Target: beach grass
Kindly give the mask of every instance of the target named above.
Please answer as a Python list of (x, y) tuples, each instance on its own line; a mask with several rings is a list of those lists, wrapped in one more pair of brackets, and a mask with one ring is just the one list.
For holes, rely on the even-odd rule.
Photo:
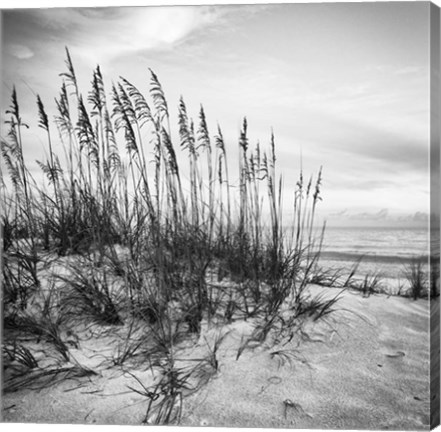
[[(15, 349), (6, 351), (7, 355), (32, 366), (36, 364), (30, 351), (18, 344), (21, 334), (32, 332), (52, 345), (67, 363), (71, 358), (65, 335), (84, 322), (119, 330), (119, 344), (109, 360), (113, 365), (121, 367), (140, 355), (147, 364), (154, 352), (162, 357), (162, 377), (152, 390), (136, 390), (149, 398), (146, 422), (154, 401), (157, 411), (155, 423), (179, 422), (182, 390), (188, 378), (208, 364), (213, 374), (220, 368), (217, 353), (223, 337), (207, 342), (208, 356), (188, 376), (178, 369), (175, 362), (176, 348), (182, 340), (200, 335), (202, 322), (230, 323), (237, 319), (259, 319), (259, 342), (264, 341), (278, 319), (282, 304), (289, 299), (294, 310), (300, 311), (308, 274), (314, 261), (313, 230), (316, 207), (320, 198), (321, 170), (315, 181), (305, 182), (301, 171), (296, 191), (292, 234), (283, 231), (283, 176), (277, 172), (275, 136), (271, 133), (268, 152), (249, 143), (247, 118), (243, 119), (238, 141), (238, 189), (231, 182), (227, 147), (220, 126), (214, 138), (209, 133), (205, 111), (201, 105), (197, 121), (190, 118), (183, 97), (178, 103), (178, 130), (172, 130), (168, 102), (158, 76), (150, 69), (150, 92), (145, 96), (124, 77), (114, 84), (108, 96), (100, 66), (93, 71), (91, 89), (84, 95), (79, 88), (72, 58), (66, 48), (66, 71), (60, 74), (62, 83), (56, 102), (57, 111), (52, 122), (39, 95), (36, 101), (38, 124), (46, 138), (45, 158), (37, 161), (42, 180), (27, 167), (23, 131), (27, 126), (21, 115), (18, 94), (14, 86), (7, 115), (8, 132), (1, 144), (3, 160), (10, 180), (2, 186), (3, 269), (5, 337), (13, 339)], [(152, 337), (146, 338), (137, 330), (145, 325)], [(52, 274), (41, 270), (52, 265)], [(154, 395), (162, 394), (159, 403)]]
[(425, 295), (430, 295), (429, 290), (429, 280), (428, 275), (424, 267), (424, 263), (421, 259), (415, 258), (404, 268), (404, 274), (409, 285), (408, 295), (415, 300)]
[[(293, 220), (284, 221), (283, 178), (277, 167), (275, 134), (269, 136), (268, 149), (249, 143), (247, 118), (243, 119), (237, 144), (226, 143), (219, 125), (215, 136), (211, 136), (203, 106), (194, 122), (182, 97), (178, 104), (178, 126), (173, 130), (169, 104), (158, 76), (150, 70), (150, 93), (144, 96), (132, 83), (121, 77), (107, 93), (100, 66), (93, 71), (91, 89), (85, 94), (80, 91), (71, 55), (66, 48), (66, 71), (61, 74), (62, 84), (56, 100), (56, 114), (52, 122), (39, 95), (36, 101), (36, 115), (46, 140), (45, 159), (38, 161), (42, 181), (26, 165), (23, 134), (26, 123), (21, 117), (18, 93), (14, 87), (7, 115), (8, 134), (1, 142), (2, 157), (10, 180), (2, 185), (3, 320), (8, 347), (2, 354), (32, 370), (38, 368), (38, 361), (22, 341), (25, 334), (34, 334), (38, 342), (43, 338), (61, 357), (55, 368), (4, 383), (11, 392), (53, 376), (91, 375), (91, 369), (77, 362), (71, 351), (82, 343), (79, 337), (73, 347), (68, 335), (85, 333), (96, 326), (116, 343), (112, 352), (104, 357), (105, 364), (125, 369), (136, 382), (129, 390), (146, 398), (145, 423), (163, 424), (180, 423), (184, 397), (208, 382), (220, 369), (219, 349), (227, 334), (218, 333), (213, 340), (205, 339), (204, 326), (225, 326), (241, 319), (255, 323), (253, 332), (242, 340), (236, 358), (268, 340), (292, 339), (304, 321), (324, 319), (335, 310), (339, 295), (327, 299), (306, 295), (308, 282), (353, 287), (357, 262), (348, 274), (317, 270), (324, 231), (315, 235), (315, 214), (321, 197), (322, 171), (306, 180), (302, 169), (294, 192)], [(178, 356), (183, 342), (203, 340), (208, 353), (183, 367)], [(271, 354), (281, 365), (302, 359), (297, 351), (274, 349)], [(418, 266), (409, 274), (415, 299), (423, 293), (423, 276)], [(143, 365), (157, 377), (149, 384), (129, 371), (132, 364)], [(231, 180), (231, 160), (227, 158), (229, 145), (238, 146), (238, 181)], [(361, 290), (370, 295), (379, 285), (378, 274), (364, 280)], [(293, 229), (284, 231), (287, 222)]]

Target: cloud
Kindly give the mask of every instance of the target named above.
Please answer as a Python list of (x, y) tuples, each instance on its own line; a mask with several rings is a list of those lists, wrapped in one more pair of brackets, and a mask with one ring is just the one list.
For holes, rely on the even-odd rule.
[(346, 211), (339, 214), (333, 214), (333, 216), (342, 216), (347, 219), (353, 220), (374, 221), (381, 221), (389, 219), (389, 210), (385, 208), (375, 212), (350, 213)]
[(337, 217), (348, 216), (348, 210), (347, 208), (345, 209), (340, 211), (334, 212), (329, 214), (329, 217)]
[(360, 212), (351, 212), (346, 208), (342, 210), (335, 210), (328, 213), (327, 216), (332, 219), (333, 218), (342, 218), (345, 220), (363, 220), (372, 221), (385, 220), (390, 218), (389, 209), (385, 208), (378, 211), (368, 212), (370, 211)]
[(102, 63), (121, 57), (144, 51), (167, 50), (175, 47), (197, 31), (203, 30), (218, 23), (224, 14), (223, 9), (210, 6), (204, 7), (138, 7), (116, 8), (42, 10), (38, 15), (40, 20), (45, 26), (49, 27), (56, 38), (65, 40), (66, 35), (70, 38), (66, 42), (72, 50), (78, 50), (77, 54), (93, 63)]
[(6, 47), (7, 52), (11, 55), (15, 57), (20, 60), (25, 60), (33, 57), (34, 56), (34, 52), (28, 47), (20, 44), (8, 44)]
[(427, 227), (429, 217), (426, 212), (397, 212), (396, 210), (390, 211), (390, 209), (384, 208), (378, 211), (369, 211), (353, 212), (345, 210), (340, 212), (330, 212), (324, 215), (330, 226), (335, 226), (350, 227), (359, 226), (363, 227), (368, 226), (391, 227)]
[(394, 222), (392, 221), (401, 222), (427, 223), (429, 217), (427, 213), (419, 211), (412, 213), (391, 214), (388, 208), (384, 208), (380, 210), (372, 212), (367, 211), (365, 212), (350, 212), (346, 209), (341, 211), (329, 213), (328, 218), (341, 218), (347, 221), (355, 221), (374, 222), (385, 221)]
[(424, 212), (415, 212), (412, 218), (413, 221), (418, 221), (427, 222), (429, 218), (428, 214)]
[(396, 65), (386, 64), (381, 65), (370, 65), (365, 68), (369, 72), (376, 72), (382, 74), (405, 75), (412, 75), (416, 74), (420, 75), (427, 72), (421, 65), (415, 66), (417, 65), (409, 65), (398, 67)]
[[(334, 151), (340, 151), (342, 157), (349, 158), (355, 166), (366, 168), (369, 167), (369, 181), (384, 181), (383, 169), (387, 168), (388, 172), (409, 174), (409, 170), (421, 173), (427, 173), (428, 169), (429, 144), (427, 123), (420, 122), (417, 127), (394, 122), (377, 117), (378, 125), (372, 124), (375, 117), (371, 117), (370, 121), (362, 119), (348, 119), (323, 113), (321, 118), (323, 127), (313, 131), (316, 140), (322, 143), (321, 147), (325, 148), (329, 145)], [(381, 171), (381, 176), (376, 175)], [(397, 127), (401, 125), (401, 130)]]
[(414, 222), (419, 222), (426, 223), (429, 221), (429, 217), (428, 213), (419, 211), (416, 212), (412, 214), (407, 214), (400, 217), (399, 220), (409, 222), (409, 221)]

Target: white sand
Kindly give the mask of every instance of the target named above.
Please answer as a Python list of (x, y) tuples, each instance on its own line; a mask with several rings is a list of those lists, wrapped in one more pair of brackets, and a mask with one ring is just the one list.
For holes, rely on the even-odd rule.
[[(245, 351), (236, 362), (237, 350), (243, 336), (249, 335), (253, 329), (253, 322), (235, 323), (223, 329), (204, 329), (204, 335), (209, 342), (221, 331), (230, 331), (219, 349), (220, 372), (199, 392), (185, 399), (181, 424), (185, 426), (221, 426), (244, 427), (337, 429), (378, 429), (413, 430), (429, 429), (429, 302), (425, 300), (412, 301), (408, 299), (381, 295), (363, 298), (360, 293), (345, 292), (336, 307), (340, 310), (329, 317), (327, 322), (306, 323), (305, 331), (312, 341), (303, 340), (298, 347), (296, 338), (283, 348), (291, 351), (295, 358), (283, 365), (269, 355), (271, 349), (266, 345)], [(132, 377), (115, 368), (99, 370), (99, 375), (77, 381), (67, 381), (40, 391), (22, 390), (2, 397), (4, 422), (82, 423), (109, 424), (140, 424), (145, 414), (146, 398), (128, 390), (127, 385), (137, 385)], [(79, 362), (97, 369), (99, 362), (91, 353), (105, 349), (111, 341), (105, 340), (81, 344), (81, 350), (73, 352)], [(311, 294), (323, 293), (333, 297), (339, 290), (310, 286)], [(205, 338), (200, 338), (201, 346), (183, 351), (182, 356), (190, 357), (203, 349)], [(138, 370), (130, 371), (147, 383), (151, 382), (151, 373)], [(11, 426), (3, 430), (13, 430)]]

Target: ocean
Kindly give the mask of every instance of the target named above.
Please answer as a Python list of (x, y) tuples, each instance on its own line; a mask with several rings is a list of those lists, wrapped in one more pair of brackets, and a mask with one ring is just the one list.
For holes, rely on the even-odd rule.
[(328, 256), (348, 260), (353, 260), (362, 257), (371, 260), (393, 262), (407, 262), (416, 257), (427, 257), (429, 254), (429, 234), (427, 229), (419, 228), (380, 228), (376, 227), (358, 228), (336, 228), (328, 227), (325, 232), (325, 236), (323, 246), (323, 250)]
[(427, 228), (390, 228), (368, 227), (364, 228), (354, 227), (335, 228), (327, 227), (325, 232), (320, 262), (320, 266), (324, 268), (343, 268), (348, 269), (361, 259), (357, 272), (360, 279), (367, 275), (379, 274), (383, 280), (384, 284), (393, 288), (402, 284), (406, 285), (405, 273), (410, 263), (415, 259), (420, 259), (423, 263), (428, 263), (430, 235)]

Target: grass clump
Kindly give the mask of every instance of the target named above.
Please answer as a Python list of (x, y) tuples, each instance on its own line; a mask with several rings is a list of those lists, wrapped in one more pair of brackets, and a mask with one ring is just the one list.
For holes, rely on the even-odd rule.
[(57, 276), (66, 286), (63, 300), (62, 311), (67, 317), (74, 318), (79, 317), (92, 319), (104, 324), (123, 324), (111, 292), (110, 282), (106, 271), (97, 272), (96, 267), (93, 263), (83, 260), (70, 267), (70, 274), (67, 276)]
[(404, 269), (404, 275), (409, 285), (408, 294), (413, 300), (429, 295), (429, 279), (427, 273), (425, 269), (425, 265), (423, 260), (418, 258), (414, 258)]

